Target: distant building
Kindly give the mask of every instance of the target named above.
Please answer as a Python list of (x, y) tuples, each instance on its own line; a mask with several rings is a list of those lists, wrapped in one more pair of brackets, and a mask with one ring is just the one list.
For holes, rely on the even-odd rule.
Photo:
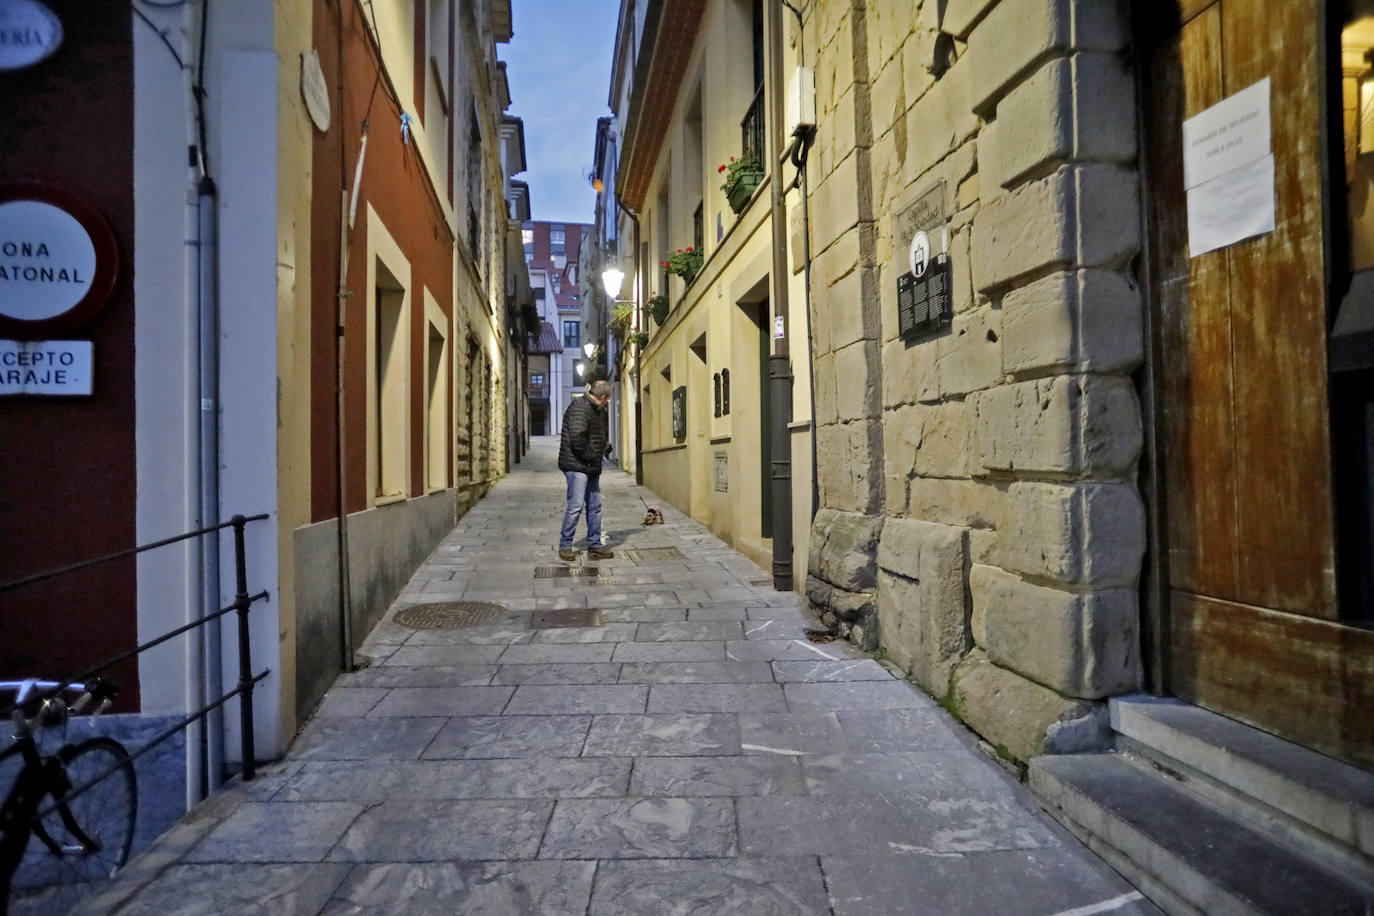
[(578, 374), (579, 364), (586, 371), (588, 361), (583, 351), (582, 294), (579, 284), (581, 255), (584, 239), (590, 228), (587, 224), (528, 221), (522, 224), (522, 244), (535, 306), (541, 317), (540, 333), (532, 336), (529, 368), (530, 430), (533, 435), (556, 435), (561, 433), (561, 418), (574, 395), (582, 392), (587, 376)]

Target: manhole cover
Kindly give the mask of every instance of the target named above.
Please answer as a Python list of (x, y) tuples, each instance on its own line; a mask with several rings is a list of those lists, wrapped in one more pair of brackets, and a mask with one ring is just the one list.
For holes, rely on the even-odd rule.
[(414, 629), (447, 629), (473, 627), (500, 617), (509, 612), (500, 604), (477, 602), (438, 602), (407, 607), (397, 611), (393, 618), (395, 623)]
[(647, 564), (684, 559), (683, 555), (677, 547), (658, 547), (656, 548), (641, 548), (625, 550), (621, 552), (634, 562)]
[(589, 608), (574, 608), (535, 612), (532, 616), (530, 628), (535, 629), (544, 629), (574, 627), (586, 627), (600, 625), (601, 621), (599, 609)]
[(592, 566), (579, 566), (575, 567), (557, 566), (541, 566), (535, 568), (535, 578), (598, 577), (601, 573), (601, 568)]

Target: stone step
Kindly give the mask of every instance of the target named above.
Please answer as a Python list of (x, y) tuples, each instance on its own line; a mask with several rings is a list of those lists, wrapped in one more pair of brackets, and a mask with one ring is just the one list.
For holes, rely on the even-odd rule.
[(1368, 913), (1374, 908), (1374, 893), (1332, 869), (1274, 841), (1237, 818), (1183, 789), (1164, 773), (1119, 753), (1036, 757), (1029, 764), (1029, 784), (1046, 810), (1161, 907), (1172, 913), (1322, 915)]
[(1190, 790), (1300, 850), (1374, 888), (1374, 774), (1196, 706), (1170, 699), (1129, 697), (1110, 701), (1111, 721), (1118, 736), (1117, 749), (1152, 760), (1178, 777)]

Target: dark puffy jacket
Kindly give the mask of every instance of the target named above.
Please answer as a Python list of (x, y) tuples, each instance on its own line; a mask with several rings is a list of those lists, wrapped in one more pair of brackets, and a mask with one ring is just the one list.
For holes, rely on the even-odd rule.
[(596, 406), (589, 397), (584, 395), (573, 399), (563, 417), (558, 466), (560, 470), (580, 472), (593, 476), (600, 475), (607, 439), (607, 408)]

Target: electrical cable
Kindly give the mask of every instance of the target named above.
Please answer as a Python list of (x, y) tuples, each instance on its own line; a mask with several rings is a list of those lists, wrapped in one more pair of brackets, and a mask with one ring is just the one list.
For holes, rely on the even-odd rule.
[[(179, 69), (186, 70), (186, 65), (174, 46), (170, 42), (167, 37), (166, 31), (159, 29), (155, 23), (141, 10), (136, 6), (131, 6), (132, 11), (158, 36), (176, 61)], [(180, 0), (183, 4), (186, 0)]]

